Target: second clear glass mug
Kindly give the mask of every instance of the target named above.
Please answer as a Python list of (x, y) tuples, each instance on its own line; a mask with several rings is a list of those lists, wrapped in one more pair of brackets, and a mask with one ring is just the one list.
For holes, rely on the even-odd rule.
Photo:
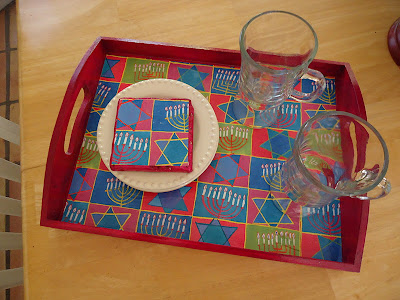
[(336, 111), (319, 113), (305, 122), (298, 133), (294, 143), (292, 155), (283, 165), (280, 171), (275, 174), (274, 181), (280, 182), (282, 189), (288, 196), (292, 200), (303, 206), (312, 207), (322, 207), (342, 196), (348, 196), (364, 200), (377, 199), (387, 195), (391, 189), (390, 183), (385, 177), (389, 162), (389, 156), (386, 144), (380, 134), (371, 124), (359, 117), (346, 112)]
[[(316, 33), (309, 23), (301, 17), (289, 12), (281, 11), (268, 11), (255, 16), (245, 24), (240, 34), (241, 67), (238, 92), (233, 103), (233, 110), (238, 121), (245, 125), (253, 127), (266, 127), (275, 121), (279, 111), (278, 107), (289, 97), (297, 101), (310, 102), (320, 97), (324, 91), (326, 83), (323, 75), (318, 71), (307, 68), (315, 56), (318, 48), (318, 41)], [(293, 89), (299, 79), (307, 79), (313, 81), (314, 88), (312, 92), (306, 93)]]

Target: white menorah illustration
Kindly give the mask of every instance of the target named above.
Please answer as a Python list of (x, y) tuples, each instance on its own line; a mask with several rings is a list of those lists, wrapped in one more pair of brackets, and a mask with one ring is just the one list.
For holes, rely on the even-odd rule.
[(295, 104), (282, 104), (281, 106), (260, 112), (260, 118), (266, 123), (270, 123), (270, 120), (274, 120), (276, 118), (275, 122), (269, 125), (269, 127), (282, 128), (287, 128), (291, 126), (296, 122), (298, 115), (299, 105)]
[[(326, 87), (323, 93), (320, 97), (319, 99), (324, 102), (328, 104), (335, 104), (336, 96), (336, 94), (335, 81), (333, 80), (326, 79)], [(316, 83), (314, 82), (312, 82), (312, 90), (315, 91), (317, 87)]]
[(281, 176), (280, 171), (283, 165), (283, 163), (279, 162), (278, 163), (264, 164), (261, 165), (262, 171), (262, 176), (261, 176), (268, 185), (275, 190), (278, 191), (282, 192), (283, 190)]
[[(179, 218), (179, 221), (176, 216), (172, 218), (172, 216), (168, 216), (168, 220), (166, 214), (159, 214), (157, 218), (155, 213), (152, 218), (149, 213), (144, 213), (141, 219), (140, 226), (141, 224), (141, 232), (143, 233), (160, 236), (166, 237), (181, 238), (184, 233), (185, 233), (187, 221), (186, 219)], [(175, 235), (173, 236), (173, 231), (175, 231)], [(175, 226), (177, 226), (176, 231), (175, 230)]]
[(170, 106), (165, 107), (166, 115), (166, 119), (170, 125), (177, 129), (181, 131), (186, 131), (188, 130), (189, 122), (189, 104), (182, 103), (184, 104), (180, 105), (175, 105), (174, 107)]
[(107, 178), (107, 185), (105, 191), (109, 199), (120, 206), (125, 206), (129, 204), (135, 200), (140, 194), (140, 191), (134, 188), (127, 185), (123, 182), (121, 181), (117, 178), (111, 177), (113, 178)]
[(223, 149), (232, 153), (233, 151), (238, 150), (245, 146), (247, 142), (249, 133), (249, 129), (247, 127), (246, 129), (236, 126), (236, 127), (232, 125), (232, 126), (228, 127), (230, 126), (224, 127), (219, 129), (219, 146)]
[(83, 219), (85, 215), (85, 210), (80, 211), (82, 210), (75, 208), (73, 208), (72, 204), (69, 204), (69, 206), (67, 201), (65, 208), (64, 209), (64, 214), (63, 212), (64, 217), (63, 217), (62, 221), (70, 223), (82, 224)]
[(320, 232), (326, 234), (341, 234), (341, 228), (340, 219), (341, 221), (340, 212), (340, 203), (336, 204), (332, 203), (320, 208), (316, 208), (304, 207), (302, 212), (305, 213), (310, 224), (314, 228)]
[(103, 83), (99, 83), (100, 88), (97, 92), (93, 101), (92, 107), (102, 107), (106, 98), (111, 89), (111, 87), (106, 87), (108, 86), (101, 84)]
[(238, 86), (238, 82), (240, 71), (224, 70), (218, 69), (217, 73), (213, 82), (212, 88), (221, 92), (223, 92), (223, 94), (230, 95), (235, 95), (237, 92)]
[(113, 164), (114, 163), (133, 164), (139, 160), (147, 150), (149, 142), (148, 138), (145, 139), (137, 137), (135, 139), (134, 134), (130, 134), (126, 131), (125, 136), (121, 131), (119, 134), (115, 132), (114, 141), (114, 154), (112, 157)]
[(98, 148), (97, 144), (93, 139), (85, 138), (84, 137), (80, 153), (78, 159), (78, 163), (81, 164), (86, 163), (90, 161), (94, 158), (95, 158), (98, 153)]
[(204, 185), (202, 193), (202, 200), (204, 206), (210, 214), (217, 218), (232, 219), (238, 216), (244, 208), (246, 201), (246, 195), (239, 195), (226, 187), (224, 188), (220, 186), (219, 188), (210, 186), (207, 190), (207, 185)]
[(151, 62), (145, 64), (141, 64), (135, 63), (133, 73), (134, 81), (144, 80), (148, 79), (164, 77), (165, 71), (165, 65), (161, 63)]
[(257, 242), (259, 250), (266, 252), (271, 252), (278, 253), (282, 254), (295, 255), (296, 250), (295, 237), (295, 233), (286, 232), (280, 231), (281, 232), (275, 231), (275, 233), (267, 234), (267, 236), (264, 232), (261, 236), (259, 232), (257, 232)]

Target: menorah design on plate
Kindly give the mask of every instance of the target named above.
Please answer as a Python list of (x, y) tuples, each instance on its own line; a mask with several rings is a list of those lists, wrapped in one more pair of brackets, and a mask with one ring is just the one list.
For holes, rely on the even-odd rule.
[(181, 238), (185, 232), (187, 223), (187, 220), (174, 216), (163, 214), (158, 214), (158, 218), (155, 213), (152, 217), (150, 213), (144, 213), (141, 218), (140, 223), (141, 233), (143, 233), (165, 237), (177, 238)]
[(182, 105), (168, 106), (165, 107), (166, 115), (166, 119), (170, 125), (180, 131), (184, 131), (184, 132), (188, 131), (189, 121), (189, 104), (187, 104), (183, 103)]
[(246, 204), (246, 195), (241, 195), (233, 191), (229, 188), (220, 186), (219, 188), (210, 186), (209, 188), (205, 184), (202, 193), (202, 201), (204, 206), (208, 212), (213, 216), (217, 218), (226, 219), (234, 219), (241, 213), (244, 208)]
[(220, 93), (228, 95), (234, 95), (237, 93), (238, 87), (238, 83), (240, 71), (238, 70), (228, 70), (218, 69), (217, 73), (213, 81), (212, 88), (214, 90), (219, 92)]
[(95, 140), (84, 137), (80, 153), (78, 158), (77, 163), (81, 164), (90, 162), (92, 160), (97, 156), (98, 152), (98, 148), (97, 144)]
[(280, 128), (288, 128), (295, 124), (299, 114), (299, 110), (300, 106), (297, 104), (290, 104), (286, 103), (276, 108), (273, 108), (259, 113), (260, 119), (266, 123), (270, 123), (270, 119), (271, 120), (277, 119), (274, 123), (270, 124), (269, 127)]
[(147, 138), (144, 139), (137, 136), (135, 137), (133, 133), (127, 133), (120, 132), (119, 134), (115, 132), (114, 141), (114, 152), (112, 157), (113, 163), (126, 164), (133, 164), (141, 159), (143, 155), (146, 151), (149, 143), (149, 139)]
[[(326, 87), (323, 93), (319, 98), (319, 100), (327, 104), (334, 105), (336, 101), (336, 87), (335, 80), (333, 79), (326, 79)], [(317, 88), (317, 84), (314, 82), (312, 82), (312, 91), (315, 91)]]
[(245, 129), (240, 127), (231, 125), (232, 126), (223, 127), (219, 129), (219, 146), (223, 149), (232, 153), (244, 147), (246, 144), (248, 140), (249, 130), (248, 128)]
[(103, 107), (105, 99), (107, 98), (107, 96), (111, 89), (111, 87), (107, 87), (107, 86), (101, 83), (99, 83), (97, 92), (94, 98), (93, 102), (92, 107), (98, 108)]
[(275, 231), (275, 233), (266, 233), (268, 234), (262, 233), (261, 236), (258, 231), (256, 236), (257, 238), (258, 250), (266, 252), (272, 252), (281, 254), (296, 255), (296, 250), (295, 233), (286, 232), (280, 231), (281, 232)]
[(82, 221), (84, 221), (85, 214), (86, 210), (84, 209), (81, 210), (81, 209), (75, 207), (73, 208), (72, 204), (70, 204), (67, 202), (65, 207), (64, 210), (62, 221), (65, 222), (78, 224), (82, 224)]
[(281, 175), (280, 171), (283, 165), (283, 162), (276, 162), (278, 163), (262, 164), (261, 163), (262, 172), (262, 176), (261, 176), (266, 183), (270, 186), (271, 190), (273, 189), (273, 190), (282, 192), (283, 190)]
[(113, 178), (107, 178), (107, 185), (105, 191), (109, 199), (118, 205), (122, 207), (122, 206), (126, 206), (138, 198), (141, 193), (140, 191), (134, 188), (127, 185), (123, 182), (121, 181), (117, 178), (111, 177)]
[(159, 78), (163, 78), (166, 72), (164, 64), (157, 62), (150, 62), (145, 64), (141, 64), (135, 63), (133, 67), (133, 76), (134, 82), (136, 82), (142, 80)]
[(340, 203), (331, 203), (323, 207), (318, 208), (304, 207), (303, 210), (303, 218), (306, 217), (310, 225), (316, 230), (324, 234), (335, 235), (341, 233)]

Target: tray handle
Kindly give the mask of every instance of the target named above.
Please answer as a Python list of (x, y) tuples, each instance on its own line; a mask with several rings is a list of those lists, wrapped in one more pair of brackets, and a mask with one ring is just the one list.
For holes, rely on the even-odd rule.
[[(85, 54), (74, 73), (69, 83), (57, 118), (50, 143), (46, 167), (43, 192), (41, 224), (44, 226), (47, 220), (57, 220), (61, 217), (68, 195), (69, 189), (73, 176), (77, 159), (79, 154), (89, 117), (92, 104), (103, 65), (97, 62), (104, 61), (105, 51), (101, 42), (101, 38), (98, 38)], [(79, 94), (83, 88), (84, 94), (84, 98), (75, 119), (67, 151), (64, 151), (64, 146), (66, 134), (71, 115)]]

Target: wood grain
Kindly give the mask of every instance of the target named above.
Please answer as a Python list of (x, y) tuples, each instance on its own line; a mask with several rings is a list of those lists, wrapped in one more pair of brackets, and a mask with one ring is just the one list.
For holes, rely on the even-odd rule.
[[(23, 215), (25, 286), (27, 299), (99, 299), (120, 298), (139, 299), (150, 298), (173, 299), (181, 298), (212, 299), (298, 298), (303, 299), (397, 299), (400, 294), (400, 225), (397, 221), (400, 204), (400, 176), (396, 169), (400, 162), (400, 110), (398, 106), (400, 99), (400, 70), (392, 60), (387, 48), (386, 35), (391, 25), (400, 15), (400, 4), (397, 0), (345, 1), (316, 0), (302, 1), (253, 0), (245, 1), (191, 1), (187, 0), (167, 1), (92, 0), (88, 1), (37, 1), (19, 0), (17, 6), (22, 137)], [(319, 48), (317, 58), (350, 63), (360, 86), (366, 106), (368, 119), (382, 134), (388, 145), (390, 157), (388, 176), (392, 183), (392, 192), (386, 199), (372, 202), (361, 273), (350, 273), (175, 247), (40, 227), (39, 222), (44, 171), (51, 134), (69, 80), (82, 56), (98, 35), (219, 48), (238, 49), (238, 34), (243, 24), (252, 16), (262, 11), (273, 9), (289, 10), (306, 18), (313, 26), (319, 36)]]

